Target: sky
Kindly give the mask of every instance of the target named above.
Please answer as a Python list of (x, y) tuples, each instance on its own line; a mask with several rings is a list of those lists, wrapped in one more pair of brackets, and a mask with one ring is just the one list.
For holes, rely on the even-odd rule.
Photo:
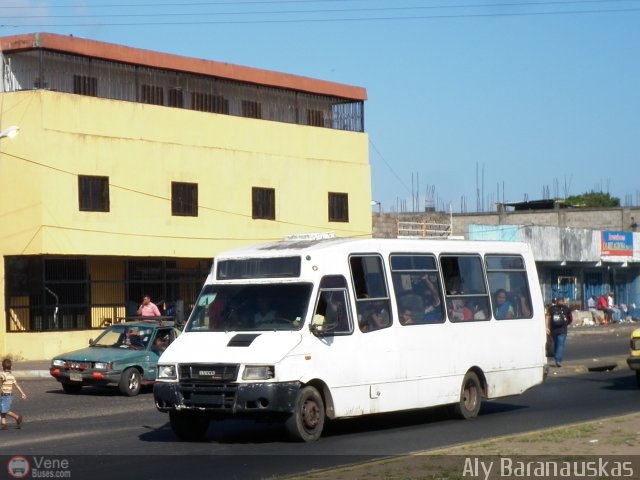
[(39, 32), (49, 32), (276, 71), (364, 87), (369, 97), (365, 104), (365, 130), (368, 136), (374, 211), (421, 211), (428, 207), (455, 212), (495, 211), (495, 203), (565, 197), (590, 192), (603, 192), (619, 198), (622, 206), (640, 206), (640, 0), (232, 0), (205, 1), (137, 0), (1, 0), (0, 5), (0, 36)]

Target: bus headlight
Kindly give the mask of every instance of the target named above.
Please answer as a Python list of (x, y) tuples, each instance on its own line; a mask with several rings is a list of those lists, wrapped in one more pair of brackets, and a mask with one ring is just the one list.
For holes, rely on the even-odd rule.
[(176, 365), (157, 365), (157, 380), (177, 380), (176, 369)]
[(242, 376), (243, 380), (268, 380), (274, 378), (274, 366), (245, 366), (245, 368)]

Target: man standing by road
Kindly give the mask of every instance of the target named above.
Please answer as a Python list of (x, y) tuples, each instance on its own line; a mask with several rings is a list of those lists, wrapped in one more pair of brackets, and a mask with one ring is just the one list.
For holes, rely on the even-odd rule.
[(567, 332), (567, 326), (572, 323), (572, 313), (568, 306), (565, 305), (564, 297), (560, 297), (556, 299), (555, 304), (551, 305), (548, 311), (547, 324), (547, 333), (552, 336), (554, 344), (554, 358), (556, 367), (561, 367), (562, 363)]
[(137, 315), (147, 317), (158, 316), (162, 316), (158, 308), (151, 300), (149, 295), (144, 295), (142, 304), (139, 307), (137, 311)]

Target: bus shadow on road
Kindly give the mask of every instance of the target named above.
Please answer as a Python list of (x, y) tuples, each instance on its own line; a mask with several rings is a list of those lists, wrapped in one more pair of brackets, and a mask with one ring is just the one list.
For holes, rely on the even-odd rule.
[[(328, 421), (325, 425), (323, 437), (337, 437), (358, 434), (365, 434), (413, 427), (418, 428), (430, 424), (436, 425), (448, 422), (454, 423), (466, 421), (456, 417), (451, 406), (442, 406), (417, 410), (367, 415), (351, 418)], [(203, 441), (194, 443), (247, 444), (277, 443), (281, 442), (292, 443), (286, 432), (282, 422), (272, 422), (232, 419), (225, 420), (213, 420)], [(174, 442), (179, 441), (172, 431), (168, 422), (159, 429), (148, 427), (150, 430), (139, 437), (141, 441), (150, 442)], [(479, 417), (523, 409), (528, 407), (509, 403), (492, 401), (483, 403)]]
[[(585, 374), (582, 374), (571, 377), (571, 381), (575, 381), (595, 383), (599, 383), (604, 384), (600, 387), (603, 389), (615, 391), (621, 391), (638, 390), (640, 386), (638, 385), (634, 371), (629, 370), (629, 375), (619, 375), (618, 373), (623, 370), (616, 368), (615, 369), (601, 370), (592, 370)], [(612, 372), (615, 376), (611, 376)]]

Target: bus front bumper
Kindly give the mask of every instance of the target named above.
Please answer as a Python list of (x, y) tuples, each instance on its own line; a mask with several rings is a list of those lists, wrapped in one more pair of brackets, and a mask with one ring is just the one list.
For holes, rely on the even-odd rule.
[(297, 395), (301, 387), (301, 382), (228, 384), (202, 385), (161, 382), (156, 382), (154, 386), (154, 398), (157, 409), (162, 412), (167, 412), (173, 410), (188, 410), (207, 411), (215, 414), (230, 415), (245, 414), (280, 413), (285, 414), (294, 412)]

